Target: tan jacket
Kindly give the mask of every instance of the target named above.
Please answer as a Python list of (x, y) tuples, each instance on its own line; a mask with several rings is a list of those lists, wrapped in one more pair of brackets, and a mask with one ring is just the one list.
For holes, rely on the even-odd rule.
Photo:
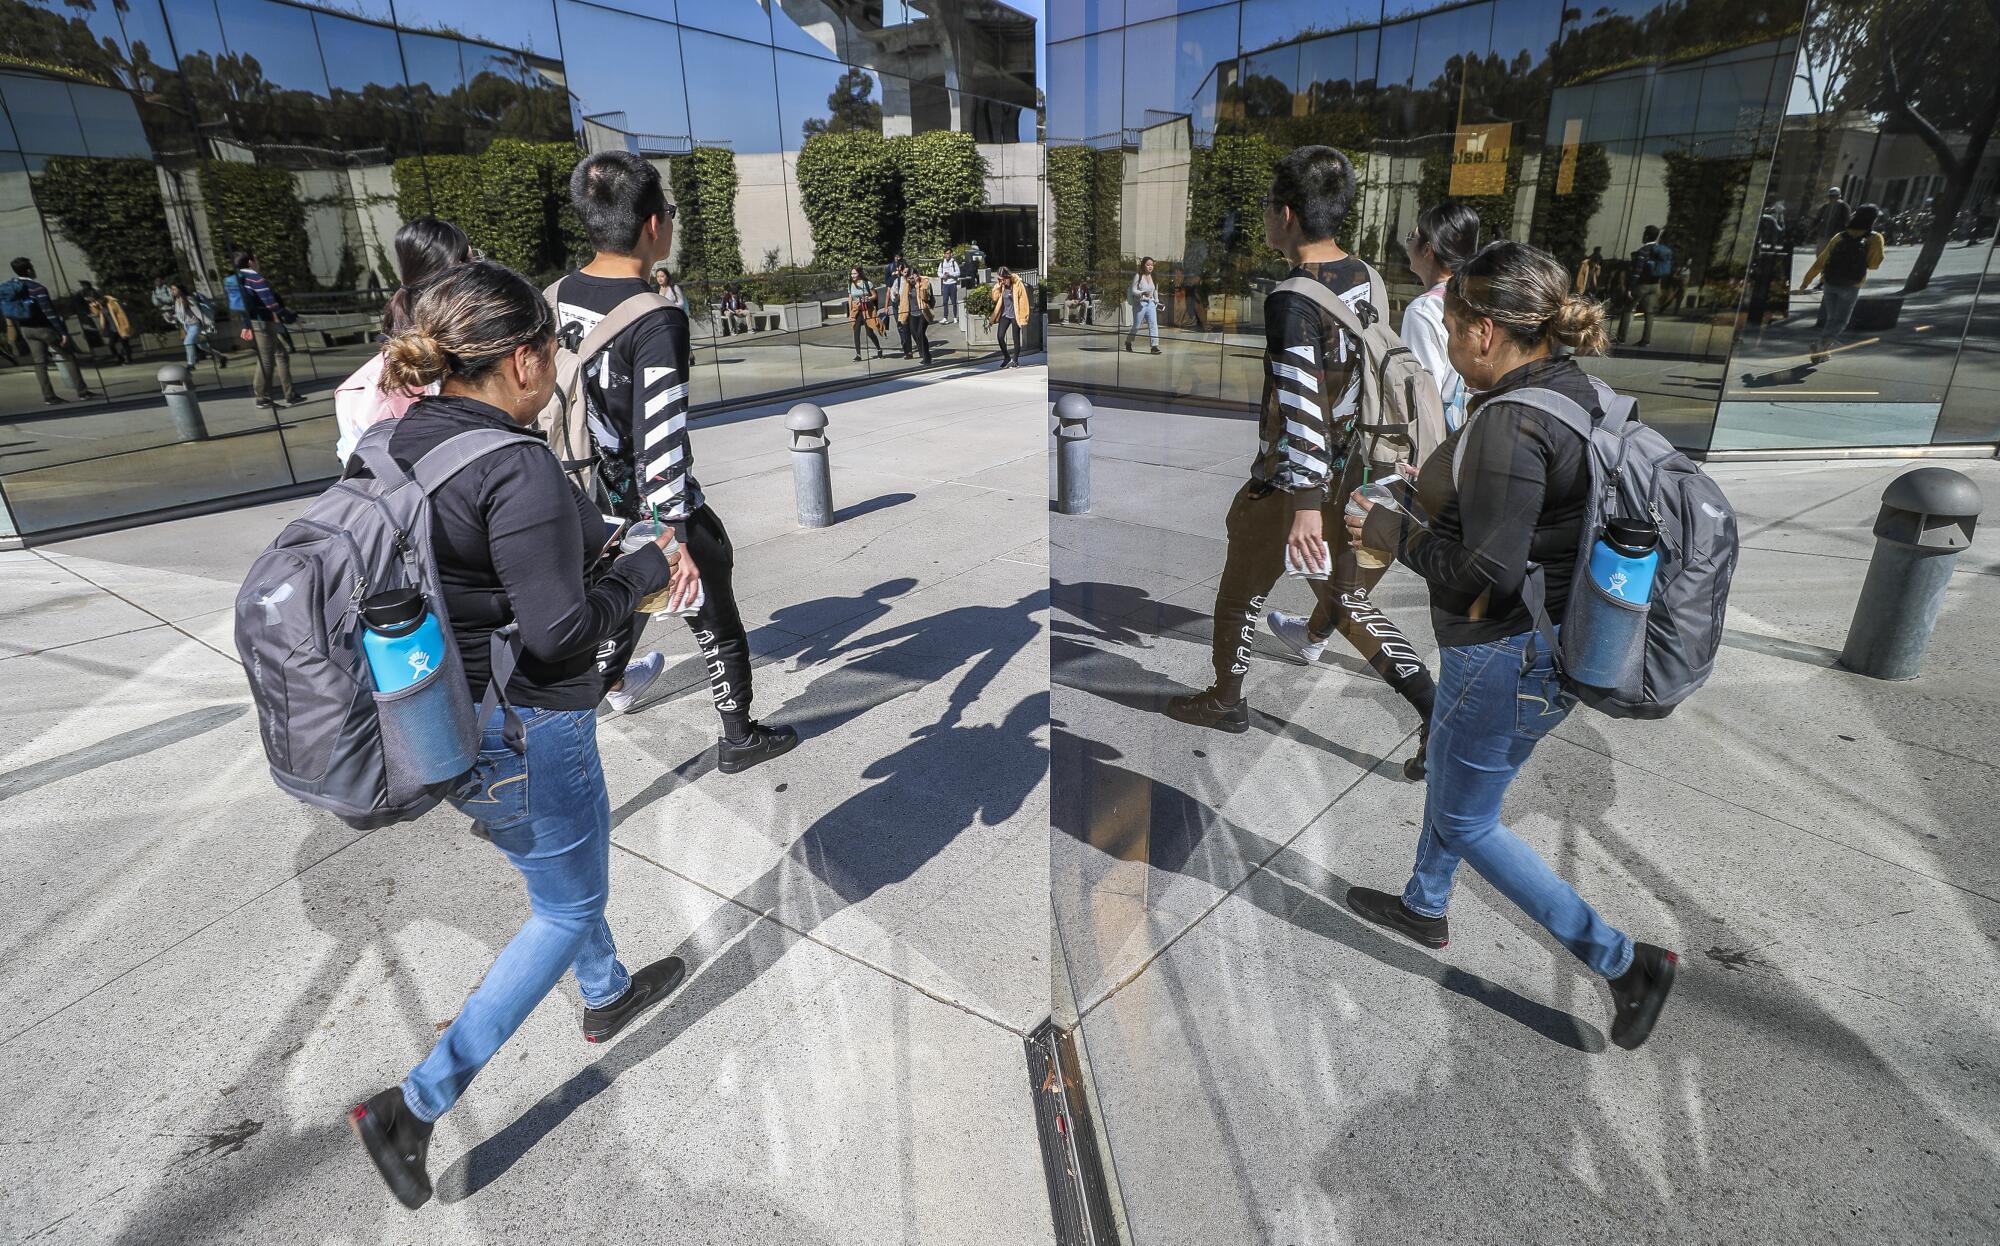
[[(1016, 276), (1012, 282), (1014, 293), (1014, 318), (1017, 324), (1023, 327), (1027, 326), (1030, 315), (1028, 286)], [(997, 283), (993, 288), (994, 310), (989, 319), (989, 323), (997, 324), (1000, 318), (1003, 293), (1002, 289)]]
[(911, 293), (913, 282), (916, 294), (915, 306), (925, 313), (929, 313), (935, 306), (935, 293), (929, 278), (919, 274), (911, 281), (899, 282), (897, 287), (896, 308), (898, 321), (907, 321), (911, 307)]
[(107, 326), (115, 330), (119, 337), (129, 337), (133, 336), (129, 318), (122, 305), (114, 296), (103, 295), (96, 299), (87, 301), (101, 328)]

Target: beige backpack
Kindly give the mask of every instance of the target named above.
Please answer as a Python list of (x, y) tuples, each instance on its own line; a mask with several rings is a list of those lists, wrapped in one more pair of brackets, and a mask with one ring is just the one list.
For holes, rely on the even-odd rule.
[(1449, 434), (1436, 380), (1389, 326), (1384, 283), (1374, 268), (1366, 265), (1370, 280), (1369, 297), (1359, 312), (1318, 280), (1293, 276), (1276, 287), (1310, 298), (1328, 312), (1338, 325), (1359, 343), (1362, 351), (1361, 386), (1352, 447), (1379, 477), (1399, 462), (1419, 465)]
[[(556, 385), (554, 394), (537, 419), (537, 427), (547, 436), (550, 446), (585, 493), (592, 494), (595, 482), (596, 450), (588, 423), (584, 390), (587, 381), (586, 366), (629, 326), (657, 309), (675, 306), (657, 291), (633, 294), (608, 313), (572, 350), (558, 343), (556, 354)], [(560, 320), (558, 301), (559, 281), (544, 290), (545, 298)]]

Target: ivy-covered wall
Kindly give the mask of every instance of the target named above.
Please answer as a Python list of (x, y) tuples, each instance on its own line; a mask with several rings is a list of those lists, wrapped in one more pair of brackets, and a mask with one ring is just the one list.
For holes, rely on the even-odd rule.
[(697, 147), (688, 155), (670, 161), (672, 194), (679, 211), (675, 224), (680, 247), (679, 276), (687, 281), (720, 280), (742, 275), (744, 268), (735, 217), (738, 181), (734, 154), (726, 148)]
[(1190, 169), (1187, 237), (1191, 246), (1202, 244), (1201, 270), (1219, 292), (1246, 293), (1249, 276), (1258, 269), (1281, 262), (1279, 254), (1264, 244), (1262, 202), (1270, 190), (1275, 164), (1285, 151), (1263, 134), (1217, 134), (1211, 147), (1194, 149)]
[(1123, 153), (1117, 150), (1101, 150), (1082, 145), (1061, 145), (1048, 149), (1046, 162), (1049, 191), (1054, 214), (1051, 270), (1064, 278), (1114, 269), (1121, 265), (1120, 224), (1124, 163)]
[(951, 245), (950, 222), (955, 212), (984, 206), (988, 167), (971, 133), (941, 130), (890, 139), (888, 144), (900, 183), (901, 244), (894, 249), (927, 263)]
[[(493, 259), (535, 278), (554, 276), (588, 252), (581, 225), (569, 203), (569, 177), (581, 155), (575, 145), (498, 138), (482, 154), (406, 157), (395, 162), (392, 172), (399, 213), (404, 221), (429, 214), (457, 225), (466, 232), (472, 245)], [(382, 275), (386, 284), (395, 282), (393, 271)]]
[(86, 256), (97, 286), (134, 307), (143, 306), (157, 282), (182, 277), (180, 260), (173, 248), (154, 164), (138, 159), (92, 159), (56, 155), (49, 158), (34, 179), (35, 198), (56, 230)]
[(988, 166), (971, 134), (946, 130), (886, 139), (871, 130), (815, 133), (802, 146), (796, 166), (802, 209), (813, 230), (815, 268), (839, 271), (850, 265), (877, 266), (898, 252), (927, 264), (952, 244), (950, 224), (954, 213), (984, 205)]
[(226, 267), (234, 250), (248, 250), (258, 258), (261, 272), (282, 294), (318, 289), (309, 265), (305, 210), (288, 170), (243, 162), (209, 160), (200, 164), (200, 183), (211, 232), (219, 252), (215, 260)]
[(1667, 151), (1665, 185), (1668, 199), (1667, 218), (1664, 222), (1634, 222), (1638, 225), (1661, 223), (1666, 239), (1676, 252), (1676, 264), (1692, 265), (1691, 281), (1703, 282), (1713, 264), (1730, 262), (1730, 257), (1717, 254), (1735, 233), (1730, 227), (1742, 211), (1752, 161), (1746, 156), (1701, 156), (1689, 151)]
[(1569, 192), (1559, 193), (1564, 155), (1561, 148), (1551, 148), (1542, 157), (1535, 196), (1535, 217), (1531, 239), (1574, 270), (1586, 256), (1589, 225), (1598, 212), (1611, 178), (1610, 161), (1601, 143), (1582, 143), (1574, 149)]

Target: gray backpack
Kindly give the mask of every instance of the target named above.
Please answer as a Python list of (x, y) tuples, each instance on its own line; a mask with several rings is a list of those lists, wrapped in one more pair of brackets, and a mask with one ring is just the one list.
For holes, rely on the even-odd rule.
[(1361, 346), (1360, 391), (1352, 451), (1364, 460), (1376, 477), (1392, 477), (1396, 464), (1420, 465), (1448, 436), (1444, 405), (1435, 379), (1388, 324), (1386, 291), (1378, 271), (1364, 264), (1370, 277), (1369, 297), (1358, 311), (1318, 280), (1290, 277), (1275, 288), (1308, 297), (1322, 308)]
[[(480, 728), (503, 698), (518, 657), (518, 633), (510, 626), (493, 637), (493, 682), (476, 714), (469, 698), (432, 550), (432, 495), (457, 472), (489, 454), (517, 443), (548, 449), (538, 437), (495, 429), (461, 433), (425, 455), (407, 475), (387, 451), (396, 420), (370, 427), (355, 449), (373, 477), (342, 480), (323, 492), (254, 562), (235, 603), (235, 641), (247, 675), (270, 769), (279, 788), (303, 802), (329, 811), (364, 830), (418, 818), (438, 804), (456, 782), (421, 784), (403, 772), (396, 743), (376, 705), (426, 689), (441, 679), (462, 704), (454, 707), (469, 755), (477, 753)], [(419, 586), (443, 628), (448, 657), (427, 679), (399, 693), (377, 694), (359, 640), (359, 602), (376, 592)], [(510, 741), (518, 741), (518, 721), (509, 710)]]
[[(1651, 518), (1659, 530), (1659, 559), (1647, 619), (1643, 650), (1630, 664), (1634, 676), (1614, 691), (1586, 686), (1563, 677), (1563, 685), (1585, 703), (1615, 718), (1661, 718), (1703, 684), (1713, 669), (1723, 634), (1726, 601), (1738, 555), (1737, 516), (1721, 489), (1663, 435), (1637, 420), (1637, 402), (1591, 377), (1603, 414), (1596, 419), (1568, 397), (1549, 389), (1531, 388), (1508, 392), (1506, 401), (1542, 410), (1585, 439), (1591, 483), (1571, 595), (1602, 592), (1588, 574), (1592, 547), (1608, 518)], [(1562, 672), (1562, 654), (1546, 604), (1546, 579), (1540, 565), (1530, 563), (1521, 596)], [(1456, 479), (1465, 441), (1462, 436), (1454, 453), (1453, 474)]]

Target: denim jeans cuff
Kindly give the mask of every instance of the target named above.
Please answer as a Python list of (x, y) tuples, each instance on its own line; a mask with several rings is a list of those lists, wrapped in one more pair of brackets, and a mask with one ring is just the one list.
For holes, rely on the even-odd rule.
[(417, 1092), (412, 1081), (406, 1077), (400, 1086), (406, 1105), (417, 1118), (428, 1123), (434, 1123), (441, 1116), (443, 1112), (432, 1112)]
[(1635, 957), (1635, 946), (1629, 938), (1625, 943), (1624, 954), (1618, 966), (1604, 975), (1609, 980), (1622, 976), (1629, 971)]

